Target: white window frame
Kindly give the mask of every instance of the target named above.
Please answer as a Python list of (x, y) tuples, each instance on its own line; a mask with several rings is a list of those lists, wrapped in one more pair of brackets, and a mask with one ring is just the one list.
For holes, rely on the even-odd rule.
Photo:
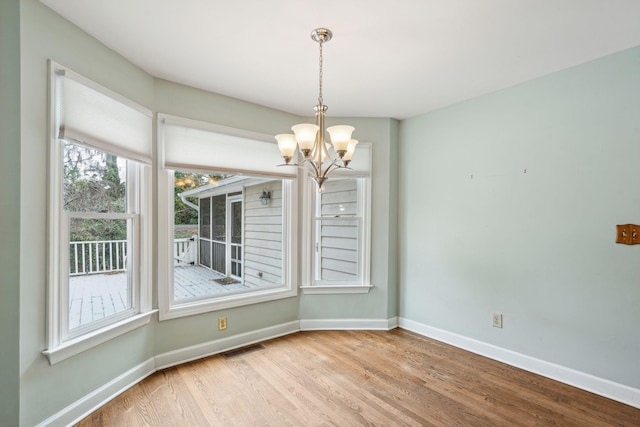
[[(309, 177), (305, 179), (303, 235), (303, 283), (301, 287), (303, 294), (341, 294), (368, 293), (372, 287), (370, 279), (371, 237), (371, 179), (368, 173), (364, 174), (352, 173), (336, 174), (328, 179), (357, 179), (358, 200), (358, 213), (354, 218), (360, 221), (358, 241), (358, 281), (348, 281), (316, 280), (316, 263), (317, 225), (321, 217), (317, 215), (320, 199), (315, 182)], [(370, 144), (360, 143), (367, 146), (370, 153)]]
[[(205, 130), (222, 134), (247, 138), (257, 141), (273, 141), (271, 136), (183, 118), (160, 113), (157, 120), (158, 156), (160, 163), (158, 170), (158, 227), (159, 231), (158, 258), (158, 283), (159, 317), (160, 321), (263, 302), (297, 296), (298, 259), (297, 250), (297, 208), (298, 178), (289, 178), (264, 174), (247, 170), (234, 170), (230, 169), (217, 171), (230, 174), (237, 173), (243, 175), (273, 177), (282, 179), (283, 205), (283, 249), (285, 253), (283, 257), (283, 286), (258, 289), (248, 292), (216, 295), (206, 298), (181, 302), (174, 300), (173, 279), (174, 193), (174, 179), (172, 170), (164, 168), (164, 144), (163, 129), (164, 123)], [(215, 168), (194, 167), (185, 164), (180, 170), (191, 170), (205, 172), (216, 172)], [(277, 153), (277, 146), (273, 142), (273, 150)]]
[[(49, 196), (48, 219), (49, 226), (47, 302), (47, 348), (43, 353), (52, 365), (148, 323), (155, 312), (151, 306), (151, 232), (152, 226), (151, 167), (132, 160), (127, 160), (127, 203), (131, 208), (128, 213), (68, 213), (63, 210), (63, 158), (64, 142), (57, 137), (59, 124), (57, 113), (60, 103), (57, 84), (59, 73), (72, 78), (88, 87), (138, 110), (151, 117), (150, 111), (50, 60), (49, 65), (50, 92), (49, 117)], [(68, 325), (69, 247), (69, 220), (71, 218), (92, 218), (125, 219), (131, 222), (129, 241), (133, 244), (128, 250), (130, 258), (131, 307), (119, 313), (69, 331)], [(109, 147), (101, 143), (100, 147), (90, 147), (109, 153)]]

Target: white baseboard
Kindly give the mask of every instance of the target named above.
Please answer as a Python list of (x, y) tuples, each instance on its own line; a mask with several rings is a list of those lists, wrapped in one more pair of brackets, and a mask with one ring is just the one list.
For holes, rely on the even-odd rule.
[(142, 380), (157, 370), (176, 365), (200, 358), (303, 330), (388, 330), (399, 327), (493, 359), (594, 393), (640, 409), (640, 390), (512, 351), (403, 318), (394, 317), (389, 319), (311, 319), (295, 321), (188, 347), (157, 355), (126, 372), (38, 424), (38, 426), (67, 426), (76, 423), (121, 393)]
[(296, 332), (300, 330), (298, 321), (295, 321), (262, 329), (173, 351), (158, 355), (129, 370), (38, 424), (38, 426), (67, 426), (75, 424), (123, 392), (158, 370), (225, 351)]
[(396, 317), (389, 319), (300, 319), (300, 330), (306, 331), (311, 330), (388, 330), (396, 328), (398, 325), (398, 318)]
[(180, 349), (160, 354), (155, 356), (155, 362), (156, 370), (158, 370), (183, 363), (234, 349), (296, 332), (300, 330), (300, 326), (298, 321), (290, 322), (249, 332)]
[(138, 365), (105, 384), (87, 395), (38, 424), (38, 426), (67, 426), (75, 424), (94, 411), (105, 404), (124, 391), (141, 381), (148, 376), (155, 372), (154, 359), (151, 358), (146, 361)]
[(478, 354), (549, 378), (605, 397), (640, 409), (640, 390), (589, 374), (509, 350), (470, 338), (406, 319), (399, 318), (399, 327), (419, 334)]
[(398, 326), (398, 317), (388, 319), (344, 319), (308, 320), (294, 321), (192, 346), (187, 347), (160, 354), (129, 370), (38, 424), (38, 426), (68, 426), (78, 422), (123, 392), (158, 370), (173, 366), (197, 359), (297, 332), (301, 330), (336, 329), (365, 330), (389, 330)]

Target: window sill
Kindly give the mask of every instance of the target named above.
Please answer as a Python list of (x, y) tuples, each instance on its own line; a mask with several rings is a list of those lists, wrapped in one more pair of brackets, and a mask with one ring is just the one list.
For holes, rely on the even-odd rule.
[(152, 315), (156, 313), (158, 309), (147, 312), (130, 317), (100, 329), (65, 342), (54, 348), (45, 350), (41, 353), (48, 357), (50, 365), (53, 365), (112, 339), (149, 323)]
[(243, 294), (238, 294), (204, 299), (181, 303), (175, 303), (167, 308), (160, 311), (159, 319), (160, 321), (210, 312), (225, 309), (264, 302), (297, 296), (297, 292), (296, 288), (281, 287), (269, 288), (271, 289), (257, 290)]
[(373, 286), (369, 285), (313, 285), (309, 286), (301, 286), (302, 292), (305, 294), (363, 294), (368, 293)]

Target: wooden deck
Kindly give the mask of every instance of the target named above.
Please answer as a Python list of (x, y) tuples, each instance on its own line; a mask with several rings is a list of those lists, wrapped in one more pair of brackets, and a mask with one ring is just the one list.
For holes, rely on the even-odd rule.
[[(126, 310), (129, 305), (127, 291), (127, 275), (123, 271), (118, 273), (96, 274), (89, 274), (70, 277), (70, 304), (69, 329), (73, 329), (86, 324)], [(203, 267), (185, 264), (174, 267), (174, 293), (176, 301), (192, 299), (220, 294), (241, 292), (251, 288), (241, 283), (223, 285), (214, 281), (224, 277)]]
[(223, 285), (214, 281), (225, 277), (208, 269), (203, 267), (188, 264), (174, 267), (174, 296), (176, 300), (188, 299), (227, 293), (233, 293), (246, 290), (250, 288), (242, 283), (236, 283)]
[(127, 291), (127, 275), (124, 271), (119, 273), (87, 274), (69, 277), (70, 303), (69, 324), (70, 330), (80, 326), (126, 310), (129, 305)]

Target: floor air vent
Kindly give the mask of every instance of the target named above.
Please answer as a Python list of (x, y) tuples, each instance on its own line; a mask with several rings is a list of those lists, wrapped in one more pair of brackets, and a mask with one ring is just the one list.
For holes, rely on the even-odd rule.
[(222, 354), (225, 358), (229, 358), (237, 356), (246, 353), (254, 351), (261, 350), (265, 348), (263, 345), (259, 344), (253, 344), (255, 345), (251, 345), (223, 353)]

